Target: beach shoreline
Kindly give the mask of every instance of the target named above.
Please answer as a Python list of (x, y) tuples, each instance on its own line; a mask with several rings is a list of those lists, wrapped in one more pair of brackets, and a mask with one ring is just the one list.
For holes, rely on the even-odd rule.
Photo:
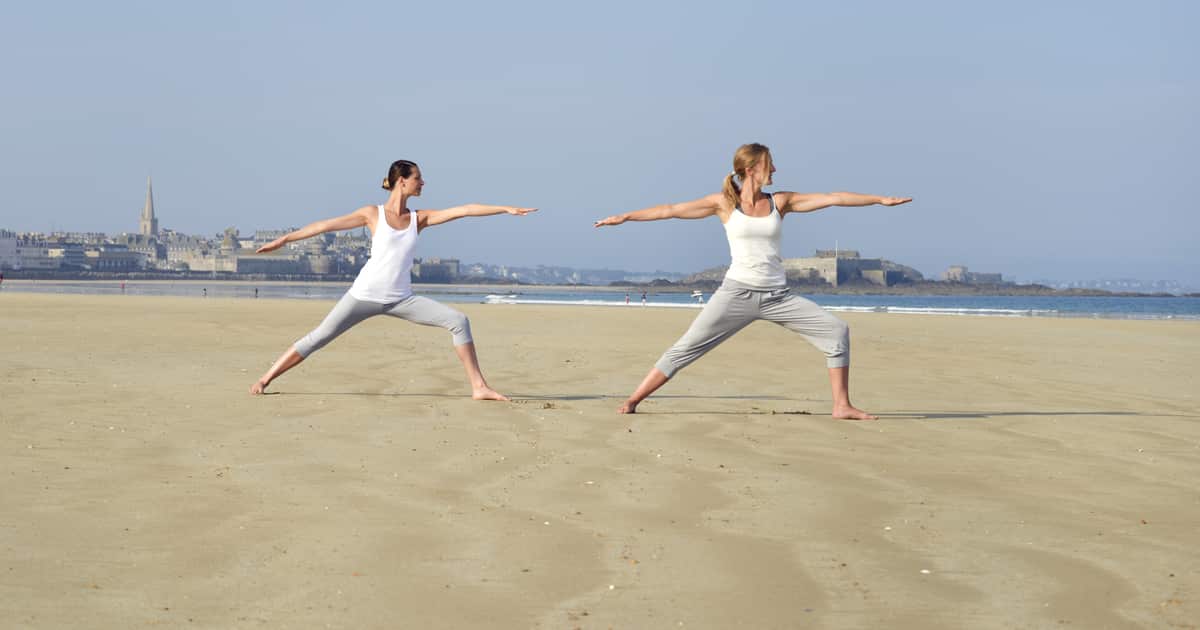
[[(1021, 285), (1005, 286), (960, 284), (929, 281), (913, 284), (899, 284), (886, 287), (863, 283), (857, 283), (834, 288), (824, 284), (790, 284), (792, 290), (809, 295), (822, 296), (905, 296), (928, 297), (932, 296), (959, 297), (1110, 297), (1133, 298), (1196, 298), (1199, 294), (1152, 293), (1138, 292), (1115, 292), (1096, 289), (1055, 289), (1039, 285)], [(512, 283), (502, 282), (468, 283), (425, 283), (414, 281), (413, 286), (419, 292), (423, 290), (439, 293), (474, 292), (510, 293), (516, 291), (558, 291), (567, 292), (688, 294), (698, 290), (710, 294), (720, 283), (714, 282), (656, 284), (652, 283), (632, 283), (601, 285)], [(211, 278), (156, 278), (152, 279), (90, 278), (53, 278), (49, 279), (5, 278), (3, 282), (24, 285), (94, 283), (98, 285), (143, 284), (147, 285), (182, 284), (190, 285), (267, 286), (289, 285), (308, 286), (352, 285), (353, 276), (323, 280), (246, 279), (217, 276)]]
[[(806, 293), (800, 288), (793, 288), (794, 293), (834, 312), (866, 312), (913, 315), (1013, 317), (1094, 318), (1185, 321), (1200, 321), (1200, 298), (1100, 297), (889, 295), (869, 295)], [(700, 308), (712, 295), (712, 291), (657, 290), (649, 289), (644, 291), (583, 286), (556, 287), (539, 285), (499, 288), (489, 285), (420, 284), (413, 286), (417, 294), (456, 303), (507, 304), (600, 307)], [(337, 300), (349, 287), (351, 283), (305, 282), (283, 282), (187, 281), (179, 282), (19, 281), (0, 290), (18, 293), (54, 293), (80, 295), (124, 295), (220, 298), (285, 298), (309, 300)]]

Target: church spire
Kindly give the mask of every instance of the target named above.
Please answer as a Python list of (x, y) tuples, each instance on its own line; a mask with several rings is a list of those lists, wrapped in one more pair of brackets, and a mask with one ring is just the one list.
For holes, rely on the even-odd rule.
[(146, 201), (142, 212), (140, 224), (140, 233), (145, 236), (157, 236), (158, 232), (158, 222), (154, 212), (151, 178), (148, 175), (147, 184)]

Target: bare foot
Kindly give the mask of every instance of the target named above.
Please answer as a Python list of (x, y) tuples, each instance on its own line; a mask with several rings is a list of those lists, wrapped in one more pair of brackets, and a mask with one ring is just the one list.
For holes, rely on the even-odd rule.
[(875, 420), (879, 418), (852, 406), (848, 405), (843, 407), (835, 407), (832, 414), (833, 419), (856, 420)]
[(497, 392), (489, 387), (485, 386), (481, 388), (476, 388), (473, 390), (472, 399), (477, 400), (511, 401), (509, 398)]
[(265, 393), (265, 389), (270, 384), (261, 380), (254, 383), (249, 389), (249, 393), (253, 395), (261, 395)]
[(626, 402), (621, 405), (618, 409), (618, 414), (635, 414), (636, 412), (637, 403), (632, 402), (627, 400)]

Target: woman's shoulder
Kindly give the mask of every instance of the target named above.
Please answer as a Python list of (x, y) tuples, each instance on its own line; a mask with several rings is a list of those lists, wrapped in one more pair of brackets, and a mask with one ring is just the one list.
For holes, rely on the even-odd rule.
[(351, 215), (355, 215), (359, 217), (365, 222), (367, 226), (374, 230), (374, 226), (379, 216), (379, 210), (380, 206), (370, 204), (361, 206), (352, 212)]
[(717, 214), (721, 219), (723, 223), (729, 215), (735, 208), (734, 204), (730, 202), (723, 192), (717, 192), (703, 197), (707, 201), (714, 207)]
[(776, 208), (781, 216), (790, 213), (793, 209), (795, 202), (813, 195), (810, 193), (803, 193), (791, 191), (775, 191), (769, 194)]

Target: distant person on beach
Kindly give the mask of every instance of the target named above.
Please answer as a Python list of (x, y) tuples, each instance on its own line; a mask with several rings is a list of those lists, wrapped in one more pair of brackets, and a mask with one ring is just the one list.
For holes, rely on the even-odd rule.
[(293, 344), (250, 388), (250, 394), (262, 394), (272, 381), (361, 321), (376, 315), (389, 315), (423, 325), (442, 327), (450, 331), (456, 353), (463, 364), (472, 388), (472, 398), (479, 400), (509, 400), (489, 386), (480, 369), (468, 319), (463, 313), (428, 298), (414, 295), (411, 289), (411, 271), (418, 234), (431, 227), (465, 217), (507, 214), (523, 216), (537, 209), (521, 207), (471, 204), (440, 210), (410, 210), (407, 204), (410, 198), (419, 197), (425, 183), (419, 167), (412, 161), (398, 160), (391, 165), (382, 187), (391, 192), (383, 205), (366, 205), (347, 215), (316, 222), (281, 237), (259, 248), (258, 254), (273, 251), (287, 244), (327, 232), (368, 227), (372, 233), (371, 256), (351, 287), (318, 327)]
[(731, 263), (723, 282), (682, 337), (666, 351), (627, 400), (617, 409), (621, 413), (635, 413), (638, 404), (666, 383), (675, 374), (749, 324), (760, 319), (774, 322), (797, 333), (826, 354), (833, 397), (833, 418), (863, 420), (877, 418), (852, 406), (849, 396), (849, 331), (846, 324), (809, 300), (790, 294), (780, 251), (782, 220), (786, 214), (810, 212), (832, 206), (900, 205), (912, 199), (843, 192), (826, 193), (764, 192), (761, 188), (771, 184), (775, 170), (768, 147), (757, 143), (740, 146), (735, 153), (732, 172), (725, 178), (722, 192), (684, 203), (667, 204), (596, 220), (595, 227), (619, 225), (627, 221), (649, 221), (673, 218), (700, 219), (716, 215), (724, 226), (731, 251)]
[(647, 304), (647, 295), (645, 291), (644, 290), (641, 294), (641, 305), (644, 306)]

